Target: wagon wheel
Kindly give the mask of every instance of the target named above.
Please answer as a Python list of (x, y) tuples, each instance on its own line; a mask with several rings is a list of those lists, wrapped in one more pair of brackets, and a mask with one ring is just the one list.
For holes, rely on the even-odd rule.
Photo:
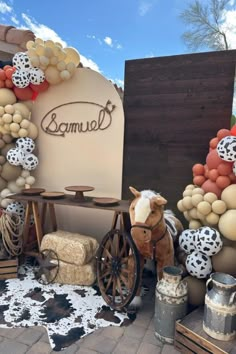
[(58, 256), (56, 252), (50, 249), (46, 249), (42, 251), (41, 251), (36, 258), (38, 265), (38, 269), (35, 273), (36, 279), (42, 284), (47, 285), (53, 282), (55, 279), (58, 273), (59, 269), (59, 260)]
[(117, 310), (124, 309), (132, 300), (136, 294), (140, 279), (140, 268), (139, 255), (135, 244), (131, 236), (127, 233), (121, 232), (123, 231), (113, 229), (104, 236), (97, 253), (97, 279), (99, 288), (103, 298), (110, 307)]

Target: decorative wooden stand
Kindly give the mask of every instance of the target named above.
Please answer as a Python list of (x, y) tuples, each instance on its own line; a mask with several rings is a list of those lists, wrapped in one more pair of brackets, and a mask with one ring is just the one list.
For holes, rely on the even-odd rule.
[(221, 341), (214, 339), (209, 336), (204, 332), (202, 327), (203, 319), (203, 307), (200, 307), (192, 312), (181, 320), (180, 322), (176, 322), (176, 327), (175, 340), (174, 344), (176, 348), (183, 353), (189, 354), (194, 353), (201, 354), (205, 353), (206, 354), (212, 353), (213, 354), (224, 354), (228, 353), (232, 354), (236, 354), (236, 339), (229, 341)]

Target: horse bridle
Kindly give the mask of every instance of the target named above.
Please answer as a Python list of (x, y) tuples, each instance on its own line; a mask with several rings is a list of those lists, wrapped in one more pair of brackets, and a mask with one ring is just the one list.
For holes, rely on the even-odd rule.
[[(135, 224), (131, 226), (131, 230), (133, 228), (139, 228), (151, 231), (151, 232), (159, 226), (159, 225), (162, 221), (164, 217), (164, 212), (161, 217), (157, 222), (157, 223), (152, 226), (145, 225), (141, 225)], [(166, 226), (163, 233), (159, 239), (157, 240), (150, 240), (153, 244), (153, 259), (155, 259), (155, 256), (156, 244), (163, 239), (166, 233), (167, 229), (167, 224)]]

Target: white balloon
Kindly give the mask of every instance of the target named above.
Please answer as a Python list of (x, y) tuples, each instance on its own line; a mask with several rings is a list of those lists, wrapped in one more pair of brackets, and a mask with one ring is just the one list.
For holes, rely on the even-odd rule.
[(12, 77), (12, 81), (15, 86), (19, 88), (24, 88), (28, 86), (30, 82), (30, 78), (29, 71), (20, 70), (16, 70), (13, 74)]

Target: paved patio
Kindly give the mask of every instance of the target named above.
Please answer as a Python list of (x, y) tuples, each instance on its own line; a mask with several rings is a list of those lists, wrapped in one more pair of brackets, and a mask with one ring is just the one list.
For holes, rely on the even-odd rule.
[(127, 327), (116, 327), (112, 326), (100, 329), (78, 341), (66, 349), (60, 352), (56, 352), (51, 349), (48, 338), (46, 329), (42, 327), (19, 328), (13, 329), (6, 329), (0, 328), (0, 354), (47, 354), (51, 353), (74, 354), (96, 354), (94, 353), (107, 354), (111, 353), (118, 354), (160, 354), (175, 354), (180, 353), (172, 345), (164, 344), (157, 340), (154, 335), (155, 287), (154, 285), (145, 296), (143, 308), (139, 312), (135, 321)]

